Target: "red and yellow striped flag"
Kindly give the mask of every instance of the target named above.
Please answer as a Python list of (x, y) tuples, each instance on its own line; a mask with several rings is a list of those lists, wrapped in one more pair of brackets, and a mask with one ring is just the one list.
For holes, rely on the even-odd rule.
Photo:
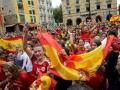
[(89, 72), (89, 75), (92, 71), (93, 72), (95, 73), (103, 62), (109, 51), (109, 49), (114, 38), (114, 36), (108, 36), (104, 41), (103, 39), (102, 45), (99, 46), (99, 47), (92, 51), (84, 54), (76, 55), (69, 56), (69, 60), (68, 67), (70, 67), (78, 70), (81, 69), (85, 70), (85, 71)]
[[(43, 33), (39, 32), (38, 35), (38, 37), (40, 41), (46, 52), (46, 55), (50, 58), (51, 64), (51, 68), (55, 68), (53, 69), (56, 70), (56, 71), (60, 76), (61, 77), (66, 80), (86, 80), (94, 74), (92, 73), (95, 73), (98, 69), (102, 63), (105, 58), (107, 54), (111, 44), (114, 38), (114, 36), (110, 36), (103, 41), (102, 45), (97, 48), (94, 50), (88, 53), (78, 55), (70, 56), (69, 58), (70, 60), (72, 56), (72, 60), (67, 61), (68, 63), (66, 67), (61, 61), (59, 57), (60, 52), (61, 54), (62, 49), (61, 47), (57, 42), (51, 35), (47, 33)], [(89, 76), (86, 76), (87, 75)]]
[(39, 32), (38, 35), (38, 37), (40, 41), (46, 52), (46, 55), (50, 58), (51, 64), (51, 68), (55, 68), (54, 69), (60, 76), (61, 77), (66, 80), (85, 80), (86, 78), (86, 76), (81, 74), (83, 74), (83, 71), (80, 72), (74, 69), (72, 69), (68, 67), (67, 67), (61, 63), (59, 56), (59, 53), (61, 53), (62, 49), (60, 45), (59, 45), (55, 39), (53, 39), (53, 38), (50, 34), (46, 33), (43, 33)]
[(19, 46), (23, 46), (23, 44), (22, 35), (21, 37), (7, 38), (1, 38), (0, 41), (0, 46), (1, 46), (6, 50), (10, 52), (15, 52), (16, 50), (16, 46), (21, 45)]
[(110, 20), (112, 22), (120, 22), (120, 15), (113, 15)]

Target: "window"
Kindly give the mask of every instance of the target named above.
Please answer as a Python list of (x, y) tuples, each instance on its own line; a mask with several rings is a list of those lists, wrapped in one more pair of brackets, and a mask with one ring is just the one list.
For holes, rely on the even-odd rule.
[(44, 22), (46, 22), (46, 15), (44, 15)]
[(86, 0), (86, 2), (90, 2), (90, 0)]
[(87, 12), (91, 10), (90, 9), (89, 7), (86, 7), (86, 10)]
[(29, 0), (28, 2), (29, 6), (31, 4)]
[(19, 14), (20, 18), (20, 21), (24, 23), (25, 23), (25, 16), (21, 14)]
[(34, 22), (36, 22), (36, 17), (34, 15)]
[(76, 7), (76, 13), (79, 13), (80, 12), (80, 8), (78, 7)]
[(30, 16), (31, 22), (33, 22), (33, 18), (34, 17)]
[(96, 0), (96, 2), (100, 2), (100, 0)]
[(52, 2), (50, 2), (50, 8), (52, 6)]
[(96, 5), (97, 10), (99, 10), (100, 9), (100, 5)]
[(44, 4), (44, 0), (42, 0), (42, 4)]
[(71, 7), (67, 7), (66, 9), (66, 13), (69, 14), (71, 13), (70, 8)]
[(111, 4), (107, 4), (107, 8), (111, 8)]
[(18, 2), (22, 2), (22, 0), (18, 0)]
[(66, 0), (66, 4), (69, 5), (70, 5), (70, 4), (69, 0)]
[(33, 14), (35, 14), (35, 11), (33, 9)]
[(49, 14), (49, 9), (47, 11)]
[(35, 2), (31, 1), (31, 5), (34, 5), (34, 3)]
[(23, 4), (22, 3), (18, 3), (18, 9), (23, 10)]
[(79, 0), (76, 0), (76, 4), (79, 4)]
[(29, 10), (29, 13), (32, 14), (32, 12), (33, 11)]

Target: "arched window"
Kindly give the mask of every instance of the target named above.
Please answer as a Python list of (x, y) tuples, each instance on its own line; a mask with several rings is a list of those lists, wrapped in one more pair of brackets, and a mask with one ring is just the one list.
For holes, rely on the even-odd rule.
[(97, 16), (96, 17), (96, 22), (101, 22), (102, 20), (101, 16), (99, 15)]
[(106, 20), (110, 21), (110, 19), (112, 16), (112, 14), (108, 14), (106, 17)]
[(67, 21), (67, 25), (73, 25), (73, 23), (71, 19), (68, 19)]
[(78, 25), (82, 22), (81, 18), (77, 18), (76, 21), (76, 25)]

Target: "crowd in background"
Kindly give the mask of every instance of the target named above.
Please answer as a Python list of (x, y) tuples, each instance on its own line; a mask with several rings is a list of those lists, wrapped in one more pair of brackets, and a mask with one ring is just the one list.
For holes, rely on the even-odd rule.
[[(97, 76), (91, 79), (91, 80), (87, 82), (73, 81), (67, 81), (62, 79), (55, 76), (54, 75), (54, 79), (57, 81), (57, 85), (52, 88), (51, 90), (120, 90), (120, 54), (119, 56), (120, 50), (120, 23), (118, 22), (116, 23), (112, 22), (98, 22), (98, 23), (93, 20), (89, 20), (81, 23), (80, 25), (76, 26), (59, 26), (53, 30), (48, 29), (44, 29), (44, 27), (35, 25), (31, 24), (33, 25), (24, 26), (23, 32), (17, 34), (13, 32), (14, 33), (7, 33), (3, 36), (1, 38), (8, 38), (19, 36), (23, 36), (23, 40), (24, 44), (22, 48), (20, 45), (16, 46), (16, 52), (14, 53), (8, 53), (4, 48), (0, 47), (0, 59), (4, 59), (7, 63), (3, 65), (0, 66), (0, 86), (2, 90), (28, 90), (33, 82), (35, 80), (36, 80), (40, 73), (47, 73), (49, 72), (50, 64), (49, 58), (46, 56), (44, 51), (37, 37), (37, 32), (40, 30), (50, 33), (57, 41), (62, 47), (64, 49), (63, 54), (67, 56), (75, 54), (83, 54), (91, 51), (101, 45), (101, 41), (102, 41), (109, 35), (113, 35), (116, 37), (113, 42), (109, 51), (109, 53), (105, 61), (101, 66), (98, 71), (96, 75)], [(37, 90), (32, 87), (32, 89), (30, 90)], [(33, 30), (31, 28), (35, 27)]]

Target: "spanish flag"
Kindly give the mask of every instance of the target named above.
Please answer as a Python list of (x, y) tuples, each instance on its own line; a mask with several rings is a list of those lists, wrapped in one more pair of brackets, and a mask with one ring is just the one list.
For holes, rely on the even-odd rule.
[(96, 72), (103, 62), (106, 57), (108, 53), (112, 42), (115, 37), (113, 36), (109, 36), (104, 40), (103, 40), (101, 45), (99, 47), (92, 51), (84, 54), (76, 55), (69, 56), (69, 60), (67, 64), (68, 67), (78, 70), (82, 70), (81, 69), (85, 71), (90, 75), (91, 75)]
[(1, 38), (0, 41), (0, 46), (1, 46), (6, 50), (10, 52), (15, 52), (16, 50), (16, 46), (21, 45), (19, 46), (23, 46), (23, 42), (22, 38), (24, 37), (20, 36), (19, 37), (7, 38)]
[(62, 49), (61, 47), (57, 42), (51, 35), (47, 33), (43, 33), (39, 32), (38, 35), (38, 37), (41, 43), (45, 50), (46, 54), (49, 58), (51, 62), (51, 68), (55, 68), (54, 69), (59, 75), (61, 77), (65, 80), (85, 80), (87, 79), (86, 76), (83, 72), (84, 71), (79, 71), (68, 67), (66, 66), (62, 63), (61, 62), (60, 58), (59, 57), (60, 52), (61, 54)]
[(113, 15), (110, 20), (112, 22), (120, 22), (120, 15)]
[(68, 62), (66, 66), (62, 63), (59, 57), (59, 53), (60, 54), (62, 50), (60, 45), (57, 42), (51, 35), (47, 33), (43, 33), (39, 32), (38, 35), (38, 37), (40, 41), (46, 52), (46, 55), (50, 58), (51, 64), (51, 68), (55, 68), (54, 69), (59, 75), (61, 77), (66, 80), (87, 80), (95, 74), (95, 73), (98, 69), (104, 60), (107, 55), (112, 42), (114, 38), (114, 36), (108, 36), (104, 41), (103, 39), (102, 45), (99, 46), (99, 47), (92, 51), (88, 53), (77, 55), (69, 56), (68, 61), (66, 62)]

